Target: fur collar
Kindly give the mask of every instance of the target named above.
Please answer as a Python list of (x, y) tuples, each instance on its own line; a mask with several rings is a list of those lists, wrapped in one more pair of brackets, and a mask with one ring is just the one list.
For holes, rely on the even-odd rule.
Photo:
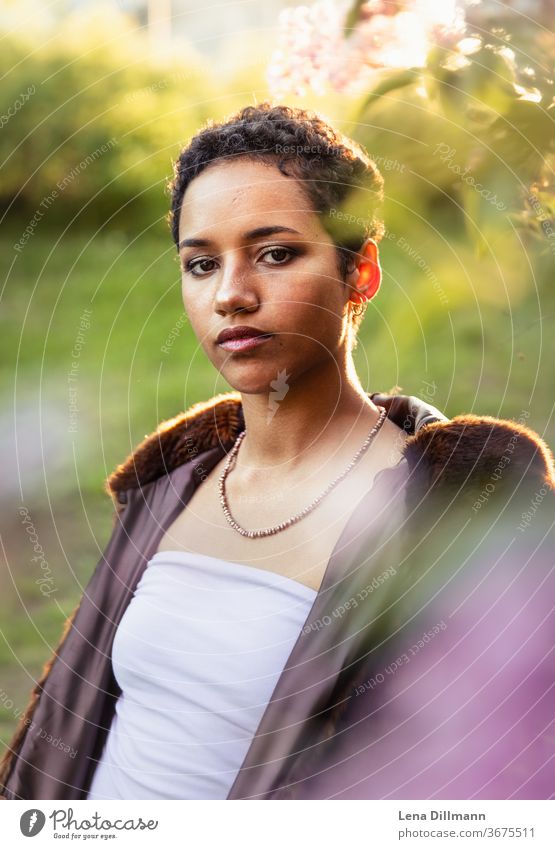
[[(537, 484), (546, 483), (555, 487), (554, 457), (544, 441), (530, 428), (514, 421), (470, 414), (459, 415), (450, 420), (416, 397), (400, 395), (373, 395), (374, 400), (386, 407), (390, 418), (410, 433), (404, 452), (414, 478), (420, 487), (428, 488), (438, 482), (456, 485), (468, 484), (469, 479), (477, 487), (488, 481), (502, 462), (502, 469), (510, 466), (510, 477), (532, 474)], [(219, 446), (228, 451), (244, 425), (240, 393), (231, 392), (194, 405), (186, 411), (160, 423), (155, 431), (145, 437), (120, 465), (105, 480), (105, 489), (116, 502), (126, 500), (123, 494), (126, 490), (139, 488), (163, 476), (202, 452)]]

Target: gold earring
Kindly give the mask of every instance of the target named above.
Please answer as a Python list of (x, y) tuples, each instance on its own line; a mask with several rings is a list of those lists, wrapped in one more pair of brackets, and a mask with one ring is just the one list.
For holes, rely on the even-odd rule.
[(365, 310), (365, 306), (363, 302), (359, 302), (358, 304), (353, 303), (351, 307), (351, 311), (353, 315), (358, 316), (364, 315), (363, 314)]

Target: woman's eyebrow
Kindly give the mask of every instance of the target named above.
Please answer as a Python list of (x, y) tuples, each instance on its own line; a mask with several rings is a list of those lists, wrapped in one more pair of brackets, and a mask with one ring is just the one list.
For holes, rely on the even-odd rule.
[[(279, 225), (273, 225), (275, 226), (258, 227), (243, 234), (243, 241), (251, 241), (260, 238), (271, 236), (280, 233), (292, 233), (296, 235), (303, 235), (298, 231), (290, 227)], [(188, 247), (206, 247), (212, 244), (212, 240), (206, 239), (191, 238), (183, 239), (179, 244), (179, 248)]]
[(244, 234), (244, 240), (251, 240), (271, 236), (282, 232), (291, 233), (298, 235), (303, 235), (298, 231), (289, 227), (278, 225), (275, 226), (259, 227)]

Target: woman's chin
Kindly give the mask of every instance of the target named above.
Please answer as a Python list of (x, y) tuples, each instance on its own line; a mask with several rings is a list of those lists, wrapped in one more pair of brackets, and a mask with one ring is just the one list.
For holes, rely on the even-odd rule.
[(246, 395), (263, 395), (267, 397), (271, 393), (278, 393), (284, 396), (290, 388), (287, 382), (289, 376), (285, 369), (271, 368), (228, 368), (219, 372), (233, 390)]

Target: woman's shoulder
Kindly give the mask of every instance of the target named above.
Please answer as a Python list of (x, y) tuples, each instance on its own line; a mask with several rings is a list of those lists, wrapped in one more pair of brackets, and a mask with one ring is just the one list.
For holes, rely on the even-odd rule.
[(490, 478), (497, 480), (501, 477), (512, 482), (525, 478), (536, 483), (555, 485), (555, 466), (552, 452), (543, 438), (527, 424), (530, 414), (526, 411), (521, 412), (518, 419), (509, 419), (471, 413), (460, 414), (450, 418), (426, 401), (415, 396), (374, 394), (370, 396), (375, 403), (386, 407), (389, 419), (408, 434), (403, 449), (414, 487), (427, 490), (432, 486), (476, 486), (487, 483)]
[(510, 513), (515, 515), (539, 493), (548, 500), (555, 501), (555, 465), (552, 451), (542, 437), (520, 419), (502, 419), (485, 415), (461, 414), (447, 421), (431, 423), (408, 439), (403, 450), (409, 468), (407, 488), (409, 506), (422, 514), (427, 507), (433, 516), (439, 503), (442, 510), (449, 504), (454, 509), (470, 510), (469, 516), (480, 512), (491, 517), (494, 510), (501, 511), (508, 507)]
[(487, 415), (461, 414), (451, 419), (430, 423), (406, 441), (405, 454), (412, 468), (423, 463), (432, 481), (444, 475), (454, 480), (460, 481), (469, 475), (480, 476), (492, 474), (511, 467), (511, 474), (530, 474), (542, 479), (546, 477), (554, 480), (554, 461), (552, 452), (542, 437), (522, 420), (502, 419)]
[(209, 449), (231, 445), (243, 427), (241, 396), (236, 392), (218, 394), (206, 401), (195, 403), (186, 410), (170, 418), (163, 420), (133, 448), (122, 462), (117, 465), (104, 481), (104, 488), (117, 505), (125, 500), (124, 493), (143, 486), (169, 473), (185, 463), (192, 462), (201, 454)]

